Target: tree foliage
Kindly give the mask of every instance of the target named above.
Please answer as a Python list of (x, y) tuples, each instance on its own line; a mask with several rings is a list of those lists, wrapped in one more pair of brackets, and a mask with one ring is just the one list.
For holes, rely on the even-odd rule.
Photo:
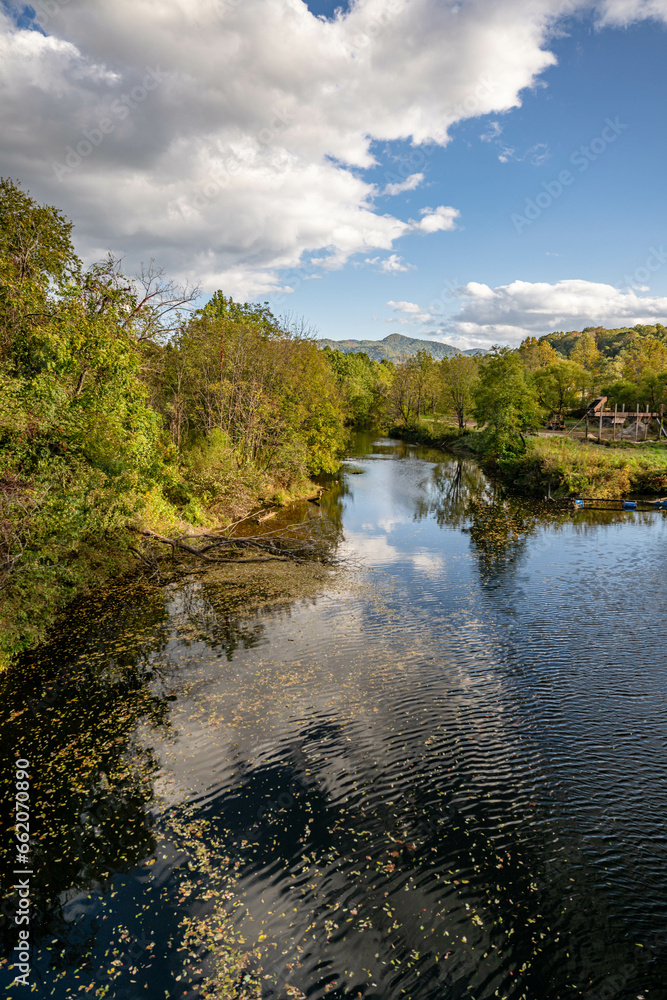
[(569, 409), (577, 405), (579, 393), (586, 376), (583, 367), (574, 361), (562, 360), (558, 360), (534, 371), (533, 378), (539, 401), (549, 412), (563, 415)]
[(443, 387), (442, 392), (445, 412), (453, 412), (457, 417), (459, 429), (464, 430), (474, 400), (474, 390), (478, 380), (479, 362), (477, 358), (465, 355), (456, 355), (448, 359), (443, 359), (440, 363), (440, 377)]
[(45, 614), (56, 607), (85, 579), (88, 567), (81, 553), (108, 532), (118, 530), (141, 511), (146, 495), (162, 481), (169, 455), (161, 437), (159, 416), (148, 406), (148, 391), (141, 378), (142, 361), (132, 320), (137, 303), (132, 288), (105, 264), (84, 271), (71, 246), (71, 226), (58, 211), (40, 206), (9, 180), (0, 186), (0, 333), (0, 586), (4, 590), (2, 629), (14, 637), (9, 644), (33, 639)]
[(518, 353), (507, 348), (497, 348), (482, 360), (479, 371), (479, 381), (475, 390), (475, 416), (478, 422), (487, 424), (487, 449), (499, 454), (515, 451), (518, 446), (525, 448), (525, 432), (537, 426), (541, 416), (536, 391), (531, 378), (524, 366)]

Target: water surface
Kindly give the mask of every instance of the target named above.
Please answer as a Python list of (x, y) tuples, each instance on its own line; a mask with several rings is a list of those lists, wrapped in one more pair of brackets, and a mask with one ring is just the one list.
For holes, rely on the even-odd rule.
[(19, 748), (33, 763), (41, 827), (37, 845), (35, 980), (43, 996), (191, 997), (204, 995), (227, 926), (253, 958), (235, 983), (242, 993), (259, 974), (263, 998), (411, 1000), (565, 1000), (572, 997), (661, 1000), (667, 997), (666, 593), (667, 521), (662, 513), (567, 512), (505, 495), (469, 461), (388, 440), (359, 436), (342, 481), (330, 484), (320, 511), (310, 506), (289, 516), (312, 520), (343, 562), (342, 568), (299, 600), (247, 612), (204, 576), (99, 599), (93, 624), (88, 606), (52, 647), (28, 658), (4, 684), (6, 757)]

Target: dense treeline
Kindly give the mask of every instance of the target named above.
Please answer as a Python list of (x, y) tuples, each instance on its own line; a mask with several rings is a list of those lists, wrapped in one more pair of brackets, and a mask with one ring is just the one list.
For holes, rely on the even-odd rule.
[(12, 180), (1, 180), (0, 195), (0, 654), (10, 652), (37, 641), (55, 610), (72, 595), (110, 570), (128, 566), (138, 543), (131, 530), (143, 524), (159, 531), (215, 522), (261, 499), (281, 499), (308, 488), (308, 476), (335, 469), (345, 438), (343, 401), (327, 360), (303, 330), (277, 320), (265, 306), (239, 304), (219, 293), (201, 310), (190, 311), (197, 289), (179, 289), (152, 265), (130, 280), (113, 257), (85, 270), (72, 244), (72, 224), (55, 208), (40, 206)]
[(541, 426), (551, 415), (583, 412), (588, 402), (602, 393), (608, 397), (609, 404), (634, 410), (636, 405), (656, 411), (667, 404), (667, 329), (659, 324), (620, 330), (589, 328), (581, 332), (550, 334), (540, 338), (529, 337), (515, 350), (500, 346), (482, 357), (457, 355), (436, 362), (425, 349), (399, 363), (371, 361), (365, 354), (347, 354), (325, 348), (342, 390), (355, 417), (405, 428), (417, 428), (423, 416), (450, 417), (462, 432), (471, 420), (484, 429), (480, 439), (483, 452), (497, 456), (525, 448), (525, 434)]
[[(618, 330), (590, 328), (583, 331), (526, 338), (517, 350), (499, 346), (482, 357), (460, 355), (436, 361), (425, 351), (398, 363), (373, 361), (362, 355), (343, 355), (333, 350), (329, 355), (342, 391), (358, 418), (371, 415), (393, 431), (435, 444), (443, 443), (475, 453), (516, 487), (538, 495), (620, 497), (632, 492), (663, 496), (667, 490), (667, 451), (654, 440), (637, 451), (615, 450), (633, 448), (639, 427), (629, 427), (621, 444), (621, 429), (614, 433), (615, 441), (605, 440), (612, 448), (587, 447), (580, 441), (564, 435), (543, 437), (535, 432), (555, 414), (575, 425), (593, 398), (605, 394), (611, 407), (658, 411), (667, 405), (667, 330), (661, 324)], [(648, 425), (643, 423), (640, 441), (648, 434)], [(659, 433), (654, 423), (651, 437)]]

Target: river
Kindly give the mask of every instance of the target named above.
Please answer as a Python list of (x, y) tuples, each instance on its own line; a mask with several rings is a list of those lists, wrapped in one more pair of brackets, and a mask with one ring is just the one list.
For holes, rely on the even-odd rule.
[[(185, 998), (223, 996), (228, 982), (240, 997), (390, 1000), (632, 1000), (667, 999), (667, 723), (666, 719), (667, 515), (586, 511), (574, 514), (505, 494), (471, 460), (360, 434), (343, 472), (324, 494), (322, 505), (296, 508), (336, 553), (340, 565), (299, 595), (254, 607), (201, 573), (164, 587), (113, 588), (76, 609), (51, 645), (28, 656), (3, 681), (3, 787), (12, 788), (14, 759), (30, 759), (32, 808), (31, 981), (43, 997)], [(3, 934), (8, 953), (16, 942), (15, 897), (5, 896)], [(2, 850), (10, 851), (11, 801), (6, 799)], [(2, 986), (14, 978), (5, 960), (0, 972)]]

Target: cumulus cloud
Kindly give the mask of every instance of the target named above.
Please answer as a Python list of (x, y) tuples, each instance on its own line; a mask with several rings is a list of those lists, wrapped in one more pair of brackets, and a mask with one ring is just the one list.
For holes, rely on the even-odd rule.
[(412, 224), (414, 229), (424, 233), (433, 233), (439, 231), (444, 231), (456, 229), (456, 221), (460, 216), (460, 212), (455, 208), (448, 206), (439, 206), (435, 209), (425, 208), (421, 210), (422, 218), (417, 222)]
[[(522, 90), (535, 84), (542, 72), (556, 61), (547, 44), (559, 17), (590, 5), (587, 0), (439, 0), (357, 0), (329, 20), (315, 17), (302, 0), (123, 0), (35, 0), (33, 30), (18, 29), (32, 9), (7, 1), (0, 10), (0, 124), (3, 136), (0, 173), (21, 179), (36, 197), (62, 207), (76, 222), (79, 247), (90, 257), (110, 247), (137, 256), (154, 256), (176, 273), (203, 275), (207, 290), (220, 286), (236, 295), (249, 296), (291, 287), (285, 272), (308, 264), (335, 269), (359, 253), (393, 252), (396, 240), (409, 233), (431, 234), (455, 228), (456, 209), (442, 206), (408, 222), (377, 210), (378, 189), (362, 172), (376, 165), (377, 144), (394, 140), (446, 145), (452, 125), (472, 116), (502, 113), (520, 105)], [(599, 19), (612, 23), (664, 16), (665, 2), (606, 0), (598, 5)], [(387, 194), (417, 189), (419, 175), (413, 175)]]
[(390, 300), (387, 304), (395, 310), (402, 313), (416, 314), (421, 312), (421, 308), (418, 304), (406, 301), (396, 301)]
[(401, 272), (405, 272), (416, 269), (414, 265), (405, 262), (402, 257), (392, 253), (390, 256), (384, 259), (379, 257), (371, 258), (366, 258), (364, 262), (366, 264), (375, 266), (377, 271), (381, 273), (393, 274)]
[(553, 283), (516, 281), (508, 285), (492, 288), (485, 284), (470, 282), (459, 290), (464, 304), (448, 325), (452, 332), (477, 346), (498, 342), (516, 344), (529, 335), (539, 335), (559, 330), (581, 329), (585, 326), (599, 325), (611, 328), (666, 320), (667, 316), (667, 297), (639, 296), (634, 290), (622, 291), (610, 285), (573, 279)]
[(394, 316), (384, 322), (420, 327), (419, 337), (445, 341), (463, 350), (470, 348), (487, 348), (496, 343), (516, 345), (527, 336), (599, 325), (612, 328), (667, 321), (667, 298), (637, 294), (649, 290), (644, 287), (622, 290), (610, 285), (577, 279), (566, 279), (555, 283), (518, 281), (493, 288), (484, 283), (470, 282), (457, 288), (456, 295), (460, 302), (460, 308), (449, 316), (443, 315), (443, 302), (439, 299), (425, 307), (415, 302), (390, 300), (387, 304), (394, 312)]
[(397, 322), (403, 325), (415, 323), (432, 322), (433, 316), (423, 310), (418, 304), (407, 301), (395, 301), (391, 300), (386, 304), (391, 307), (400, 316), (385, 320), (385, 322), (393, 323)]

